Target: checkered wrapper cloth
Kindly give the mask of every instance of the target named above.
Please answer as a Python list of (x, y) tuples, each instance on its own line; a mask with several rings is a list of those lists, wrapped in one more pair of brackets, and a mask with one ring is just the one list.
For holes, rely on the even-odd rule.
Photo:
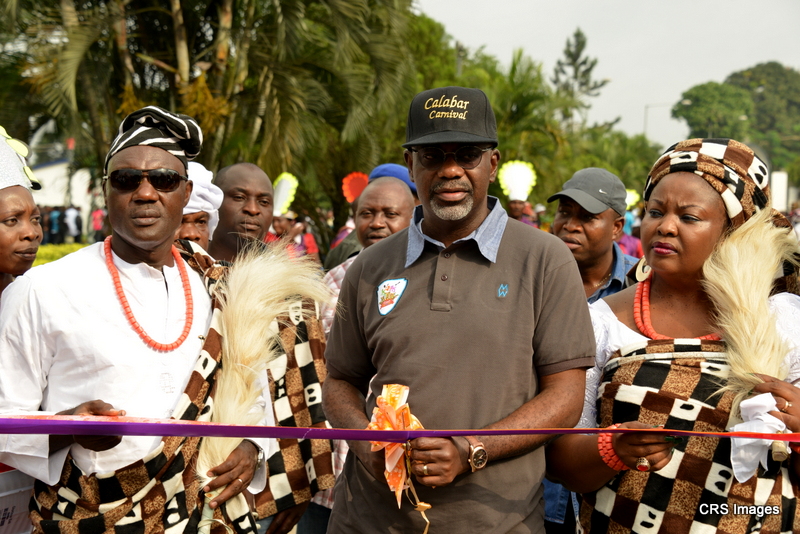
[[(317, 308), (313, 302), (303, 301), (301, 305), (299, 301), (290, 306), (288, 315), (280, 318), (270, 327), (279, 331), (284, 353), (271, 363), (268, 369), (270, 388), (277, 426), (326, 428), (326, 421), (322, 406), (322, 384), (326, 375), (324, 356), (325, 340)], [(279, 450), (268, 458), (269, 477), (267, 487), (264, 491), (255, 496), (256, 510), (259, 518), (265, 518), (296, 505), (309, 501), (316, 492), (334, 487), (331, 440), (309, 439), (304, 440), (288, 439), (278, 439)]]
[[(789, 473), (788, 462), (778, 463), (769, 458), (768, 469), (760, 468), (756, 475), (744, 483), (738, 483), (733, 476), (730, 455), (730, 440), (704, 436), (692, 436), (675, 447), (672, 459), (668, 465), (656, 472), (622, 471), (596, 492), (584, 494), (580, 512), (580, 521), (585, 533), (689, 533), (742, 534), (759, 531), (763, 534), (786, 534), (800, 531), (800, 510), (797, 505), (800, 489)], [(716, 395), (729, 373), (724, 342), (693, 339), (676, 340), (650, 340), (628, 346), (614, 354), (606, 365), (598, 394), (598, 412), (599, 426), (635, 421), (677, 430), (724, 432), (728, 425), (733, 397), (732, 392)], [(733, 511), (733, 504), (775, 506), (780, 508), (781, 514), (760, 516)], [(704, 505), (729, 505), (729, 514), (710, 514)]]

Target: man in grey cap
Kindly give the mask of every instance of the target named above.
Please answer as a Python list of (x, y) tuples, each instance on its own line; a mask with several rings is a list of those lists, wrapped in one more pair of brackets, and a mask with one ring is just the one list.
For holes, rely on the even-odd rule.
[[(409, 111), (405, 160), (420, 197), (410, 226), (361, 251), (346, 273), (339, 298), (341, 312), (334, 319), (326, 353), (328, 377), (323, 387), (323, 406), (333, 427), (365, 429), (384, 385), (403, 384), (409, 387), (408, 403), (412, 412), (427, 429), (475, 429), (474, 436), (421, 438), (409, 441), (409, 476), (419, 498), (433, 507), (425, 512), (436, 533), (491, 532), (543, 532), (542, 482), (546, 435), (486, 436), (479, 429), (561, 428), (575, 425), (581, 412), (586, 367), (594, 364), (594, 337), (577, 269), (570, 253), (552, 236), (508, 217), (496, 198), (488, 196), (489, 184), (495, 180), (500, 158), (494, 113), (485, 94), (476, 88), (445, 87), (416, 94)], [(384, 476), (384, 451), (371, 452), (369, 443), (353, 441), (342, 473), (335, 486), (335, 498), (328, 533), (421, 532), (426, 528), (422, 515), (406, 502), (399, 505)]]
[[(582, 278), (585, 294), (589, 303), (617, 292), (628, 286), (627, 272), (636, 264), (637, 259), (622, 252), (615, 240), (621, 236), (626, 208), (626, 190), (620, 179), (609, 171), (599, 168), (588, 168), (577, 171), (563, 186), (563, 190), (549, 197), (548, 202), (559, 201), (558, 207), (551, 231), (566, 244), (575, 258)], [(579, 504), (576, 495), (559, 484), (544, 480), (545, 511), (545, 526), (548, 534), (574, 533)]]
[(591, 167), (577, 171), (564, 185), (562, 190), (549, 198), (548, 202), (559, 201), (557, 212), (553, 224), (553, 233), (565, 243), (572, 253), (579, 267), (587, 299), (590, 304), (599, 299), (617, 292), (628, 286), (626, 274), (638, 260), (623, 253), (615, 241), (622, 235), (626, 207), (626, 190), (619, 177), (604, 169)]

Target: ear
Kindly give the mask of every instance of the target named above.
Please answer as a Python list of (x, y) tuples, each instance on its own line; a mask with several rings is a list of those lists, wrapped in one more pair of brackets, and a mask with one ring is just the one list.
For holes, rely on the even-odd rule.
[(489, 179), (490, 183), (495, 182), (501, 156), (500, 151), (494, 148), (491, 153), (490, 163), (491, 169)]
[(412, 182), (415, 182), (413, 168), (413, 153), (409, 150), (406, 149), (404, 152), (404, 160), (408, 169), (409, 173), (409, 177)]
[(190, 180), (188, 180), (185, 187), (185, 199), (183, 205), (184, 208), (188, 203), (190, 199), (192, 190), (193, 190), (193, 182)]
[(613, 225), (613, 232), (612, 237), (615, 242), (621, 237), (623, 233), (623, 229), (625, 222), (625, 216), (619, 216), (614, 220)]

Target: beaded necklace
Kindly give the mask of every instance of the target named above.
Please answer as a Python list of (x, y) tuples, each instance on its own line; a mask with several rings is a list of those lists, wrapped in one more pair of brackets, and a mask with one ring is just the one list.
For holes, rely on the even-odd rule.
[[(634, 303), (634, 320), (637, 327), (643, 335), (651, 339), (657, 340), (672, 339), (672, 338), (656, 333), (651, 323), (650, 308), (650, 294), (651, 278), (648, 278), (638, 283)], [(722, 340), (718, 334), (709, 334), (696, 338), (703, 340)]]
[(188, 274), (184, 263), (177, 249), (173, 245), (171, 251), (179, 270), (184, 292), (186, 305), (186, 316), (184, 329), (179, 337), (175, 342), (168, 344), (163, 344), (155, 341), (147, 334), (135, 318), (123, 290), (118, 271), (113, 262), (111, 248), (111, 236), (104, 240), (104, 248), (106, 265), (112, 277), (118, 299), (131, 326), (146, 344), (155, 350), (163, 352), (170, 352), (181, 346), (188, 336), (193, 322), (193, 302)]

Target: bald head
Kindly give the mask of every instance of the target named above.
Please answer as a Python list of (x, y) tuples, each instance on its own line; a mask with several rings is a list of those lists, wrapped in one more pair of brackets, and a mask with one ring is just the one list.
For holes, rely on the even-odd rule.
[(393, 177), (382, 177), (374, 180), (369, 183), (358, 198), (355, 218), (356, 230), (359, 241), (365, 248), (410, 225), (415, 203), (410, 188), (402, 181)]
[(250, 174), (257, 175), (264, 180), (269, 183), (270, 190), (272, 187), (271, 181), (263, 170), (255, 164), (247, 162), (243, 162), (227, 166), (219, 170), (214, 178), (213, 183), (225, 191), (224, 185), (230, 176), (236, 181), (237, 177), (240, 177), (244, 174)]

